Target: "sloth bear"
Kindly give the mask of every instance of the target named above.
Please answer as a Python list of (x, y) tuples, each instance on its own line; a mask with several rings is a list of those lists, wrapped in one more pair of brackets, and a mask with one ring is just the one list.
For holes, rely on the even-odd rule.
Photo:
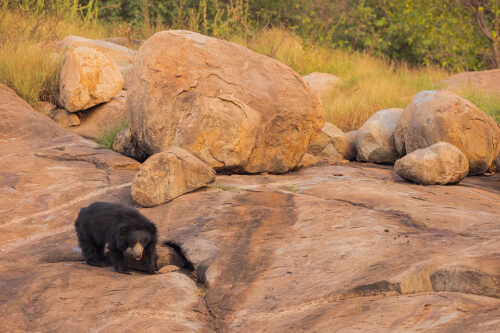
[(156, 255), (157, 232), (155, 225), (135, 209), (118, 204), (103, 202), (95, 202), (90, 205), (81, 209), (75, 223), (76, 231), (83, 256), (88, 264), (101, 267), (107, 264), (104, 248), (106, 244), (109, 250), (110, 258), (116, 272), (127, 274), (132, 274), (131, 270), (126, 267), (124, 261), (125, 252), (131, 252), (136, 261), (142, 260), (148, 273), (153, 274), (156, 270)]

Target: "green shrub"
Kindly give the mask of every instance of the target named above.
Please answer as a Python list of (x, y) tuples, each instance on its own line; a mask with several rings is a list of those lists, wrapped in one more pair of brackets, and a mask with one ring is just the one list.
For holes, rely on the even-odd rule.
[(96, 141), (101, 147), (112, 150), (113, 148), (113, 144), (117, 136), (122, 129), (128, 127), (129, 125), (127, 121), (120, 123), (119, 125), (114, 128), (109, 129), (109, 130), (101, 135)]

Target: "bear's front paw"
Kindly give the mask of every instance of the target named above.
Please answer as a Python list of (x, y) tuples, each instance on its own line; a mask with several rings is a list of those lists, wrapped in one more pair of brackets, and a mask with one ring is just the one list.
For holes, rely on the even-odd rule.
[(134, 272), (126, 268), (122, 267), (117, 267), (119, 268), (115, 268), (115, 271), (119, 273), (126, 274), (130, 274), (130, 275), (134, 274)]

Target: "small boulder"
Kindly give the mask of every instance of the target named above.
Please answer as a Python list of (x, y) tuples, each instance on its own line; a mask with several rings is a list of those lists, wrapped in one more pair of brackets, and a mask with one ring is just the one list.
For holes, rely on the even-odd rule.
[(403, 113), (403, 109), (396, 108), (382, 110), (377, 112), (368, 119), (359, 130), (356, 136), (356, 142), (357, 158), (359, 161), (363, 161), (379, 163), (392, 163), (397, 159), (399, 155), (395, 145), (394, 132), (399, 119)]
[(74, 112), (87, 109), (95, 105), (108, 101), (122, 90), (123, 82), (123, 76), (114, 61), (107, 56), (92, 48), (84, 47), (77, 47), (66, 52), (61, 70), (60, 81), (60, 90), (59, 103), (70, 112)]
[(77, 126), (80, 124), (80, 120), (78, 116), (74, 113), (68, 112), (67, 110), (63, 109), (56, 109), (51, 113), (50, 117), (58, 124), (63, 127), (68, 128), (75, 126)]
[(71, 35), (67, 36), (58, 43), (57, 48), (59, 52), (62, 52), (79, 47), (87, 47), (92, 48), (112, 58), (121, 71), (123, 77), (126, 78), (132, 65), (136, 52), (126, 47), (110, 41), (96, 40)]
[(335, 150), (341, 155), (343, 159), (350, 160), (354, 159), (354, 152), (350, 145), (349, 146), (349, 141), (345, 133), (329, 122), (325, 122), (323, 127), (311, 141), (309, 144), (308, 151), (310, 154), (317, 155), (321, 154), (328, 145), (332, 144)]
[[(185, 267), (187, 266), (186, 260), (177, 253), (174, 248), (164, 245), (157, 245), (156, 250), (158, 257), (156, 261), (157, 266), (160, 271), (164, 267), (171, 266), (175, 266), (177, 269)], [(146, 267), (143, 259), (139, 260), (135, 260), (131, 250), (127, 249), (124, 256), (125, 266), (137, 270), (142, 271), (146, 271)]]
[(469, 171), (469, 164), (465, 155), (456, 147), (451, 144), (444, 142), (440, 142), (424, 149), (418, 149), (396, 161), (394, 168), (395, 173), (401, 177), (423, 185), (457, 183), (464, 179), (467, 175)]
[(331, 160), (340, 161), (344, 160), (343, 155), (339, 153), (335, 147), (332, 143), (330, 143), (321, 151), (320, 156), (325, 157), (326, 157)]
[(313, 91), (317, 92), (321, 96), (330, 91), (332, 87), (340, 83), (341, 79), (331, 74), (327, 73), (315, 72), (306, 75), (301, 78), (311, 87)]
[(469, 101), (447, 90), (439, 91), (423, 91), (417, 94), (404, 111), (396, 128), (395, 139), (397, 149), (402, 156), (415, 150), (424, 148), (441, 141), (451, 143), (462, 151), (469, 161), (469, 175), (477, 175), (485, 172), (493, 162), (500, 141), (498, 127), (494, 120)]
[(55, 104), (48, 102), (40, 101), (42, 102), (38, 102), (33, 108), (38, 112), (48, 117), (52, 118), (54, 111), (56, 111), (57, 107)]
[(123, 124), (127, 122), (127, 118), (125, 110), (126, 91), (122, 90), (120, 94), (114, 97), (108, 102), (95, 106), (80, 113), (80, 125), (71, 129), (74, 133), (76, 133), (88, 139), (96, 140), (104, 134), (123, 126)]
[(171, 147), (166, 151), (153, 155), (146, 160), (139, 171), (134, 178), (131, 189), (131, 193), (132, 197), (136, 202), (145, 207), (151, 207), (165, 203), (183, 194), (187, 193), (204, 186), (216, 179), (214, 170), (190, 153), (178, 147)]
[(307, 168), (312, 167), (316, 165), (318, 161), (316, 157), (314, 155), (307, 153), (303, 155), (303, 157), (299, 166), (300, 167)]
[(113, 150), (126, 156), (134, 159), (140, 162), (142, 162), (146, 160), (148, 156), (139, 146), (137, 142), (132, 135), (130, 128), (126, 127), (119, 132), (114, 141), (113, 146)]

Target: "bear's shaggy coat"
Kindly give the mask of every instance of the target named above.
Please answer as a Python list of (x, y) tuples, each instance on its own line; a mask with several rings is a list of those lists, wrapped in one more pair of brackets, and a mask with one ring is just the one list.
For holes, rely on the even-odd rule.
[(107, 262), (104, 252), (105, 245), (107, 244), (112, 264), (117, 272), (127, 274), (132, 272), (125, 266), (124, 259), (125, 251), (133, 253), (136, 260), (143, 260), (147, 272), (151, 274), (155, 273), (156, 267), (156, 254), (157, 232), (155, 225), (135, 209), (118, 204), (103, 202), (96, 202), (81, 209), (75, 222), (75, 226), (82, 253), (87, 263), (96, 266), (105, 266)]

